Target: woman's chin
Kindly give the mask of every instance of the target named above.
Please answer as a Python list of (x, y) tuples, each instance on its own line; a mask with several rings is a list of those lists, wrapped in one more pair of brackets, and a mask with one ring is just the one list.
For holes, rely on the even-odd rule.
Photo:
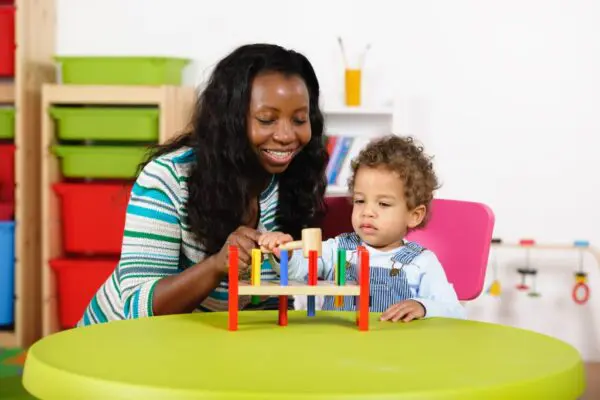
[(290, 165), (294, 158), (293, 156), (283, 160), (275, 159), (262, 155), (260, 159), (261, 164), (266, 171), (271, 174), (279, 174), (284, 172)]

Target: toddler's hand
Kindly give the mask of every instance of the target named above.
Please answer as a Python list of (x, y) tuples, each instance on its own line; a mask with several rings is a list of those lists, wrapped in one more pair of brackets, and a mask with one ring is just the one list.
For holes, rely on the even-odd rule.
[(293, 238), (289, 234), (285, 234), (281, 232), (265, 232), (259, 237), (258, 242), (259, 247), (260, 245), (261, 252), (270, 252), (274, 254), (279, 257), (280, 253), (278, 246), (293, 241)]
[(381, 321), (389, 321), (396, 322), (400, 320), (404, 322), (408, 322), (414, 319), (419, 319), (425, 317), (425, 309), (423, 305), (419, 302), (414, 300), (405, 300), (400, 302), (396, 303), (391, 306), (384, 312), (382, 314), (380, 318)]

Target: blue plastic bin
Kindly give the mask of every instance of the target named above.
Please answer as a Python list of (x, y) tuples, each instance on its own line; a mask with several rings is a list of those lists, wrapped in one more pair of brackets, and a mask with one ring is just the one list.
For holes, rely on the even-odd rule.
[(7, 325), (12, 325), (14, 322), (14, 298), (15, 266), (14, 243), (14, 221), (0, 221), (0, 326)]

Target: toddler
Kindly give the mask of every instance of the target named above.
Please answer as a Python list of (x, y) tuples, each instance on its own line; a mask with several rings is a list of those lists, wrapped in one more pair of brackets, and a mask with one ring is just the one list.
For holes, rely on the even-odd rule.
[[(345, 248), (347, 257), (346, 281), (357, 281), (358, 271), (357, 246), (362, 245), (368, 250), (370, 261), (370, 278), (371, 312), (382, 312), (381, 320), (408, 322), (415, 319), (437, 317), (465, 318), (465, 312), (436, 255), (418, 244), (404, 239), (409, 230), (423, 227), (427, 221), (433, 193), (438, 187), (438, 181), (429, 157), (424, 154), (422, 147), (416, 145), (411, 137), (386, 136), (373, 141), (365, 147), (351, 164), (352, 175), (348, 182), (353, 203), (352, 220), (353, 232), (343, 234), (323, 242), (318, 265), (318, 278), (334, 281), (335, 264), (338, 249)], [(299, 250), (289, 254), (288, 275), (290, 280), (306, 281), (308, 273), (308, 262)], [(294, 240), (290, 235), (280, 232), (268, 232), (261, 235), (258, 243), (263, 250), (279, 255), (278, 245)], [(325, 296), (322, 310), (355, 311), (354, 297), (344, 296), (342, 307), (335, 307), (334, 296)], [(271, 265), (278, 274), (279, 265), (275, 257), (271, 256)]]

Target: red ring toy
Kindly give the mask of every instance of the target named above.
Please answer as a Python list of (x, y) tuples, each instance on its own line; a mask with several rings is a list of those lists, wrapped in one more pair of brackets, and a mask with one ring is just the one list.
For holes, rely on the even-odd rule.
[[(572, 297), (574, 302), (580, 305), (584, 304), (588, 301), (590, 292), (587, 284), (582, 282), (578, 282), (574, 287), (572, 293)], [(579, 289), (583, 289), (583, 296), (578, 296)]]

